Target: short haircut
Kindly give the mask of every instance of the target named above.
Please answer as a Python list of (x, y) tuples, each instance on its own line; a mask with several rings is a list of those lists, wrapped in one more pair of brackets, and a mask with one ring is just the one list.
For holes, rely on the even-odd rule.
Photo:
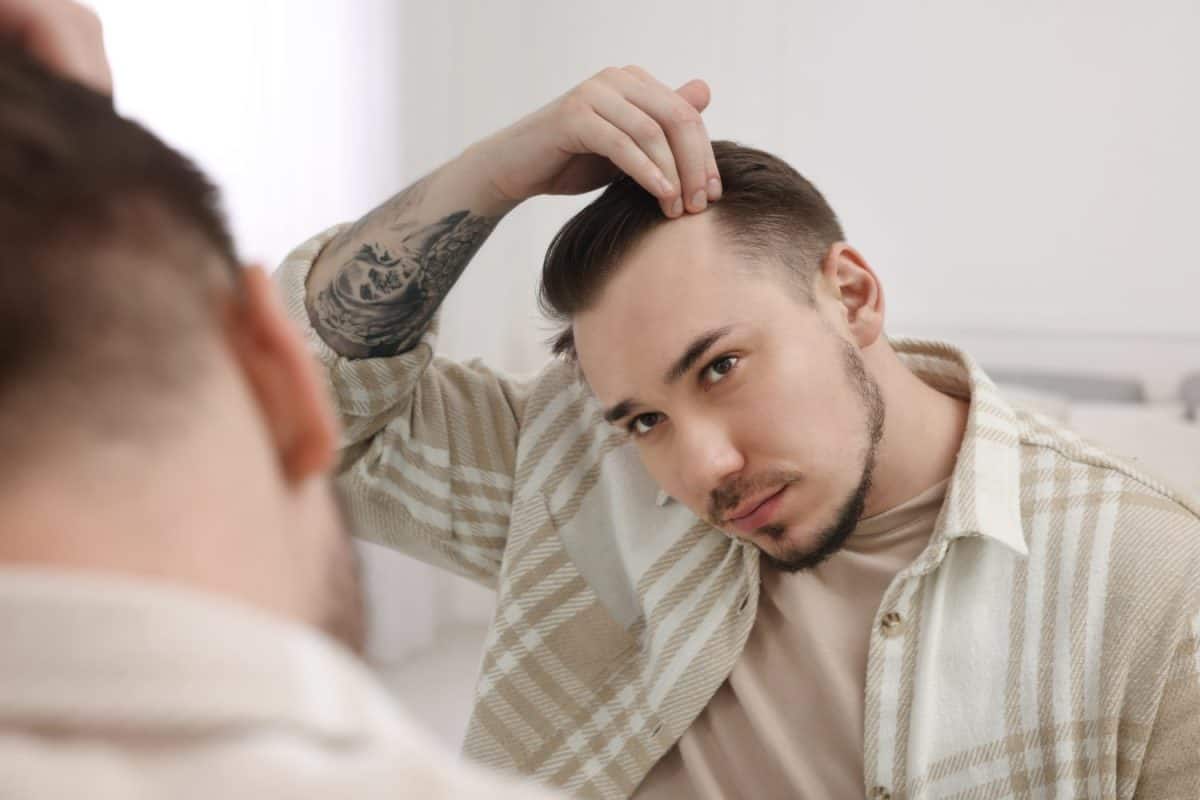
[(15, 48), (0, 48), (0, 438), (35, 435), (42, 423), (124, 436), (152, 426), (165, 405), (175, 412), (200, 373), (221, 325), (221, 310), (239, 295), (240, 270), (215, 188), (195, 165), (136, 123), (117, 114), (110, 98), (48, 71)]
[[(787, 163), (769, 153), (727, 141), (713, 141), (714, 153), (723, 188), (722, 198), (709, 209), (736, 251), (757, 262), (775, 263), (787, 270), (801, 295), (811, 300), (812, 281), (830, 247), (845, 238), (838, 218), (819, 191)], [(550, 343), (555, 355), (576, 358), (571, 317), (589, 308), (623, 259), (648, 232), (669, 221), (662, 212), (658, 201), (627, 176), (622, 176), (562, 227), (553, 240), (544, 259), (539, 301), (544, 313), (562, 326)]]

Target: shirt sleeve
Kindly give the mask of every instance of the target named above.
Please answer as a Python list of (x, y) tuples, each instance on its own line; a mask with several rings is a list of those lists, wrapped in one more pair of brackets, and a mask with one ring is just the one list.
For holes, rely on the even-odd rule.
[(436, 317), (415, 348), (394, 357), (350, 359), (335, 353), (313, 328), (305, 306), (305, 284), (309, 270), (323, 246), (340, 231), (335, 226), (293, 250), (276, 274), (290, 316), (300, 327), (323, 368), (343, 427), (336, 481), (356, 535), (494, 587), (507, 540), (512, 501), (516, 457), (523, 407), (537, 379), (518, 380), (505, 376), (476, 361), (460, 363), (435, 356)]

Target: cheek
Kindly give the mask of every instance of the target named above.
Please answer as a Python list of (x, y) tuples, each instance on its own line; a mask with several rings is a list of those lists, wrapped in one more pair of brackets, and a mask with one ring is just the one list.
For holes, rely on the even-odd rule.
[(843, 374), (835, 372), (815, 381), (809, 375), (783, 372), (768, 391), (754, 393), (756, 397), (748, 402), (745, 430), (746, 446), (767, 457), (774, 455), (792, 463), (803, 470), (821, 471), (836, 470), (837, 464), (855, 461), (864, 436), (864, 413), (861, 399), (847, 385)]
[(643, 465), (654, 481), (662, 490), (672, 497), (679, 500), (687, 500), (682, 494), (683, 490), (676, 466), (666, 456), (662, 448), (639, 446), (638, 453)]

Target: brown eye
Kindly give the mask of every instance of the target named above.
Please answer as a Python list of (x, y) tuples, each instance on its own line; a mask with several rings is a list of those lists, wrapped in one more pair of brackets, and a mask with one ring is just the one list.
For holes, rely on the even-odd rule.
[(707, 366), (702, 374), (702, 377), (706, 383), (713, 384), (718, 382), (731, 372), (739, 360), (737, 356), (729, 355), (725, 355), (715, 360)]
[(631, 420), (629, 427), (630, 432), (637, 436), (642, 436), (648, 434), (661, 419), (662, 415), (657, 412), (652, 412), (639, 415)]

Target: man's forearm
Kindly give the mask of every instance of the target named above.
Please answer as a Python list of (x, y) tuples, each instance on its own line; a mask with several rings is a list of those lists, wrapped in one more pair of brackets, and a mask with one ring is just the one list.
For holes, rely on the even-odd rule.
[(495, 191), (486, 177), (477, 152), (469, 151), (390, 199), (332, 239), (315, 262), (308, 278), (306, 304), (311, 323), (324, 340), (339, 354), (353, 358), (394, 356), (414, 347), (448, 292), (500, 219), (515, 204)]

